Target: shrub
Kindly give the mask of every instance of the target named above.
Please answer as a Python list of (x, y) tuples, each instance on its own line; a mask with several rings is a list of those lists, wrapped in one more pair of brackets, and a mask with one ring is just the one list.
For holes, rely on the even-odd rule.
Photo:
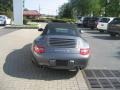
[(61, 19), (53, 19), (50, 21), (55, 22), (59, 22), (70, 23), (74, 23), (76, 21), (73, 19), (68, 19), (65, 18)]
[(49, 19), (45, 18), (42, 18), (38, 19), (33, 19), (30, 21), (35, 22), (46, 22), (51, 21)]
[(33, 19), (30, 21), (35, 22), (54, 22), (67, 23), (74, 23), (76, 21), (74, 19), (70, 19), (62, 18), (63, 19), (58, 18), (52, 19), (54, 18), (41, 18), (39, 19)]
[(24, 17), (23, 20), (23, 24), (25, 25), (30, 21), (28, 19)]

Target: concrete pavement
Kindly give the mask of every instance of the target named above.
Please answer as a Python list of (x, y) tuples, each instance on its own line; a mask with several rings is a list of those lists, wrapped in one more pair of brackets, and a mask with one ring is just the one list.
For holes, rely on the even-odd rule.
[[(1, 44), (0, 45), (1, 46), (0, 51), (1, 51), (0, 56), (0, 90), (88, 90), (88, 87), (81, 71), (77, 72), (71, 72), (63, 71), (48, 69), (41, 69), (35, 66), (31, 63), (31, 54), (30, 50), (31, 44), (35, 38), (41, 34), (40, 32), (39, 32), (35, 29), (20, 29), (18, 30), (14, 30), (10, 32), (7, 30), (4, 32), (8, 32), (6, 33), (0, 32), (1, 33), (0, 40)], [(120, 68), (120, 38), (112, 38), (107, 34), (100, 34), (98, 31), (94, 30), (93, 31), (88, 29), (89, 30), (85, 30), (85, 33), (81, 35), (88, 41), (91, 47), (92, 52), (92, 56), (89, 62), (87, 69), (95, 69), (104, 70), (102, 69), (111, 70), (119, 70)], [(40, 27), (44, 28), (45, 25), (42, 24)]]
[(5, 26), (0, 26), (0, 29), (3, 29), (4, 27)]
[(14, 32), (18, 30), (21, 30), (19, 29), (11, 29), (1, 28), (0, 31), (0, 37), (10, 33)]
[(88, 88), (84, 79), (81, 71), (77, 72), (73, 72), (63, 71), (48, 69), (41, 69), (35, 66), (31, 63), (31, 54), (30, 50), (31, 44), (35, 38), (39, 35), (40, 35), (40, 31), (39, 33), (36, 29), (21, 29), (2, 36), (0, 38), (1, 45), (0, 52), (1, 50), (0, 57), (0, 79), (0, 90), (88, 90)]
[(92, 53), (91, 52), (92, 56), (89, 62), (89, 64), (87, 68), (90, 69), (100, 69), (115, 70), (119, 70), (120, 68), (120, 37), (113, 38), (109, 36), (111, 35), (104, 33), (99, 33), (99, 31), (93, 30), (86, 30), (84, 34), (82, 35), (89, 43), (90, 44)]

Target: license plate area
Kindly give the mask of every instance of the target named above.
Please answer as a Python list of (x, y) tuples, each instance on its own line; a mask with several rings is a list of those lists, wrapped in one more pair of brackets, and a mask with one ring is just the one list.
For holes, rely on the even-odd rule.
[(101, 26), (104, 26), (104, 24), (101, 24)]
[(56, 60), (56, 66), (67, 66), (68, 64), (68, 60)]

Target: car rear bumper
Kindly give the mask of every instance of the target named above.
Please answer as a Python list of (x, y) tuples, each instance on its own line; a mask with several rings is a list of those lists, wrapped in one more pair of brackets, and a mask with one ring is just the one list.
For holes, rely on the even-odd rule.
[(97, 29), (99, 30), (103, 30), (106, 31), (108, 29), (106, 25), (106, 27), (103, 27), (99, 25), (97, 25)]
[(4, 22), (2, 21), (0, 21), (0, 25), (4, 25)]
[(101, 28), (97, 28), (100, 32), (102, 30), (103, 31), (107, 31), (107, 29)]
[(85, 68), (87, 66), (89, 58), (81, 58), (76, 56), (76, 58), (74, 55), (70, 55), (70, 54), (65, 57), (64, 58), (64, 54), (62, 58), (60, 54), (59, 56), (61, 57), (51, 57), (50, 59), (49, 55), (43, 56), (37, 56), (37, 55), (33, 53), (33, 60), (37, 60), (35, 61), (40, 65), (47, 66), (51, 68), (60, 69), (72, 69), (77, 67), (81, 68)]

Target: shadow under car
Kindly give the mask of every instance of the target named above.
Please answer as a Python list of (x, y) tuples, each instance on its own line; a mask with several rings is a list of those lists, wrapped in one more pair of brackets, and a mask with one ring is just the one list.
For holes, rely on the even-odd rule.
[(77, 73), (78, 72), (72, 72), (64, 70), (55, 70), (47, 68), (44, 69), (36, 67), (37, 66), (33, 65), (31, 61), (32, 61), (31, 58), (32, 60), (32, 55), (30, 47), (31, 47), (31, 44), (29, 44), (25, 46), (21, 49), (15, 50), (9, 54), (8, 54), (3, 67), (4, 72), (9, 75), (13, 77), (22, 78), (29, 79), (44, 80), (49, 80), (47, 81), (52, 80), (67, 79), (74, 77)]
[(120, 37), (111, 37), (108, 35), (102, 36), (104, 35), (100, 36), (91, 36), (98, 39), (107, 40), (120, 40)]

